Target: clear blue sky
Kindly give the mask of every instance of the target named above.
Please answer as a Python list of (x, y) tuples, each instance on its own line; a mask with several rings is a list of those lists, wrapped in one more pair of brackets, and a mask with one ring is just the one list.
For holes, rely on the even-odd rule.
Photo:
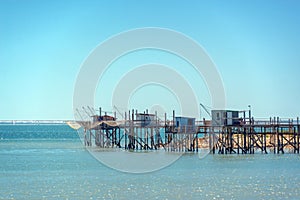
[(74, 85), (81, 64), (91, 51), (101, 42), (111, 36), (123, 31), (135, 28), (148, 27), (160, 27), (172, 29), (183, 33), (191, 37), (204, 47), (217, 66), (223, 80), (226, 91), (227, 107), (233, 109), (247, 109), (247, 105), (251, 104), (254, 115), (258, 117), (267, 117), (271, 116), (292, 117), (300, 116), (300, 82), (300, 1), (275, 1), (178, 1), (76, 1), (57, 0), (51, 1), (35, 1), (27, 0), (23, 1), (1, 0), (0, 8), (0, 119), (69, 119), (73, 117), (72, 104)]

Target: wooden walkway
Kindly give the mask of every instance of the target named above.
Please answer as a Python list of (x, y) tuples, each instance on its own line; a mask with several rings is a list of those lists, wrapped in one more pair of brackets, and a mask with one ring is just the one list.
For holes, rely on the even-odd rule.
[(161, 120), (155, 114), (151, 124), (145, 125), (145, 120), (136, 119), (134, 112), (125, 114), (125, 119), (120, 121), (115, 121), (105, 120), (100, 122), (86, 121), (77, 121), (83, 127), (85, 146), (95, 145), (101, 148), (121, 148), (132, 151), (146, 151), (161, 150), (177, 152), (198, 152), (202, 149), (208, 150), (212, 153), (225, 154), (235, 154), (274, 153), (295, 153), (299, 154), (299, 148), (300, 130), (299, 118), (295, 119), (289, 119), (271, 118), (267, 120), (257, 120), (253, 118), (243, 119), (238, 125), (222, 126), (212, 126), (210, 121), (204, 119), (196, 122), (194, 126), (176, 126), (173, 112), (173, 119), (168, 120), (165, 113), (165, 119)]

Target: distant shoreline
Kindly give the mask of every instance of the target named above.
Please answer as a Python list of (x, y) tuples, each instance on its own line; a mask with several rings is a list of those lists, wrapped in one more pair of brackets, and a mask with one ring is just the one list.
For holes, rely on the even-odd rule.
[(67, 121), (73, 121), (71, 120), (0, 120), (0, 125), (25, 125), (29, 124), (34, 125), (32, 124), (37, 125), (49, 125), (62, 124), (66, 124)]

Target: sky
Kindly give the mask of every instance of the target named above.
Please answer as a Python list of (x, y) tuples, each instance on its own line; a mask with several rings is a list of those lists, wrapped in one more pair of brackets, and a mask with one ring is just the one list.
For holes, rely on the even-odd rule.
[[(74, 88), (78, 74), (84, 61), (97, 46), (109, 38), (122, 32), (137, 28), (150, 27), (158, 27), (173, 30), (186, 35), (194, 40), (203, 47), (216, 66), (222, 79), (226, 96), (226, 105), (227, 109), (242, 110), (247, 109), (250, 104), (253, 115), (258, 118), (265, 118), (276, 116), (284, 118), (300, 116), (300, 86), (299, 82), (300, 68), (300, 1), (267, 0), (263, 1), (178, 1), (174, 0), (158, 1), (113, 1), (66, 1), (0, 0), (0, 120), (51, 119), (73, 119), (73, 98)], [(161, 63), (172, 67), (187, 80), (195, 90), (198, 101), (210, 107), (211, 102), (208, 90), (200, 76), (196, 77), (192, 70), (185, 70), (187, 63), (165, 52), (146, 50), (142, 52), (134, 52), (126, 58), (121, 58), (115, 62), (107, 72), (106, 77), (100, 80), (95, 96), (95, 107), (103, 105), (106, 110), (111, 109), (100, 88), (110, 89), (100, 84), (116, 85), (126, 71), (134, 70), (134, 67), (147, 63)], [(168, 89), (154, 85), (149, 85), (138, 89), (149, 92), (148, 101), (142, 101), (144, 93), (133, 92), (129, 105), (141, 109), (148, 103), (150, 107), (158, 103), (156, 99), (158, 95), (168, 111), (179, 102)], [(121, 65), (126, 66), (120, 70)]]

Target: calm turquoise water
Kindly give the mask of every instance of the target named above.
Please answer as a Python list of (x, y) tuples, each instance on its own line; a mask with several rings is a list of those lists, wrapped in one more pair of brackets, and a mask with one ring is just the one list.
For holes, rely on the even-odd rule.
[(145, 174), (132, 174), (116, 171), (105, 166), (91, 156), (81, 143), (76, 131), (64, 125), (0, 125), (0, 199), (300, 199), (300, 156), (292, 154), (278, 155), (271, 154), (265, 155), (261, 154), (251, 155), (210, 155), (203, 159), (199, 159), (197, 155), (189, 154), (183, 156), (173, 164), (161, 170)]

